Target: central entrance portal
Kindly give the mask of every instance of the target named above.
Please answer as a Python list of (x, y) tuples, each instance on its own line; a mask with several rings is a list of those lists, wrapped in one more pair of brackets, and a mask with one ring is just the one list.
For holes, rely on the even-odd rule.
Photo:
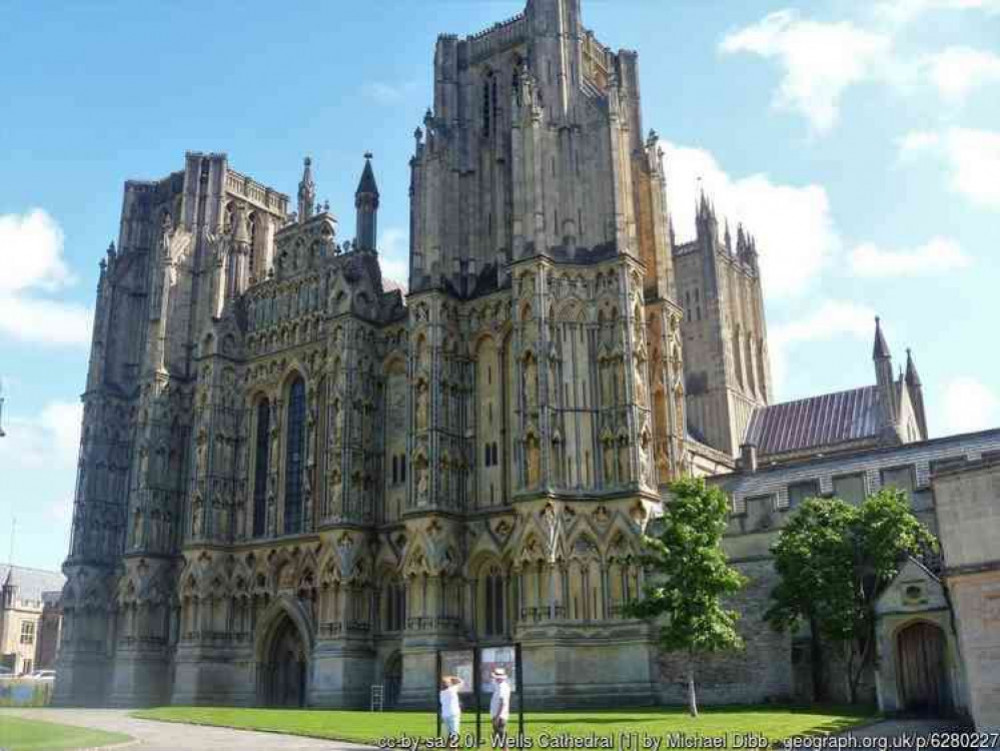
[(265, 653), (265, 660), (261, 666), (263, 675), (262, 692), (263, 703), (268, 706), (285, 707), (305, 707), (306, 689), (306, 671), (307, 663), (306, 652), (300, 633), (291, 619), (286, 615), (274, 626), (269, 647)]

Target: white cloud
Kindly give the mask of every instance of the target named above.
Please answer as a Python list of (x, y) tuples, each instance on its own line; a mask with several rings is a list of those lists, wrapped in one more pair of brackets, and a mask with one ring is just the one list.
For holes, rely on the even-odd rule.
[(1000, 421), (1000, 398), (983, 383), (972, 377), (956, 377), (947, 384), (944, 394), (944, 413), (946, 434), (970, 432), (995, 427)]
[(915, 132), (903, 137), (899, 143), (900, 160), (911, 161), (919, 154), (929, 154), (944, 160), (948, 170), (951, 189), (967, 198), (973, 203), (986, 208), (1000, 209), (1000, 142), (1000, 131), (990, 131), (961, 128), (951, 128), (941, 133)]
[(408, 235), (405, 230), (395, 227), (390, 227), (383, 230), (379, 241), (379, 260), (384, 280), (389, 280), (406, 289), (409, 271), (408, 252)]
[(953, 103), (962, 103), (970, 93), (979, 88), (992, 84), (1000, 84), (1000, 56), (994, 53), (967, 47), (950, 47), (925, 58), (924, 65), (927, 76), (943, 98)]
[(796, 186), (777, 184), (765, 174), (760, 173), (741, 178), (733, 178), (721, 168), (711, 153), (705, 150), (664, 143), (669, 205), (679, 242), (695, 235), (695, 209), (699, 188), (699, 177), (708, 196), (714, 201), (721, 226), (724, 218), (729, 218), (731, 232), (735, 234), (737, 222), (741, 222), (756, 237), (764, 288), (770, 299), (794, 297), (806, 291), (827, 263), (840, 249), (840, 240), (833, 223), (827, 193), (821, 185)]
[(397, 83), (391, 83), (379, 81), (372, 81), (363, 84), (362, 89), (363, 95), (377, 104), (388, 106), (397, 104), (416, 93), (420, 87), (420, 81), (412, 81)]
[(782, 10), (768, 15), (760, 21), (725, 36), (718, 47), (725, 54), (745, 52), (779, 60), (784, 74), (775, 98), (776, 106), (800, 112), (808, 119), (815, 131), (822, 133), (830, 130), (836, 122), (840, 98), (847, 87), (877, 76), (879, 69), (889, 64), (891, 37), (880, 32), (863, 29), (848, 21), (828, 23), (802, 19), (795, 10)]
[(54, 401), (47, 404), (38, 415), (27, 417), (11, 417), (5, 420), (6, 437), (0, 440), (0, 466), (17, 470), (34, 469), (56, 470), (74, 468), (77, 462), (82, 418), (82, 403)]
[(969, 198), (972, 202), (989, 208), (1000, 209), (1000, 131), (989, 131), (960, 128), (953, 128), (948, 132), (947, 145), (947, 155), (951, 172), (951, 180), (953, 189)]
[(816, 134), (829, 132), (837, 122), (841, 99), (847, 88), (864, 83), (879, 83), (901, 93), (910, 93), (920, 85), (930, 85), (947, 105), (960, 106), (972, 92), (992, 84), (1000, 84), (1000, 56), (993, 52), (956, 45), (925, 55), (901, 54), (894, 47), (904, 25), (927, 11), (946, 9), (980, 9), (990, 12), (1000, 12), (1000, 0), (899, 0), (880, 4), (864, 24), (849, 20), (823, 21), (802, 18), (796, 10), (788, 9), (772, 13), (755, 23), (724, 35), (718, 49), (725, 54), (748, 53), (777, 61), (782, 70), (782, 77), (774, 98), (775, 106), (804, 115)]
[(934, 132), (918, 131), (913, 131), (903, 136), (898, 142), (900, 160), (905, 161), (909, 160), (922, 153), (932, 149), (939, 145), (941, 138), (939, 134)]
[(913, 249), (895, 250), (887, 250), (879, 247), (873, 243), (865, 243), (854, 248), (850, 254), (850, 267), (854, 275), (864, 277), (913, 276), (935, 274), (968, 267), (972, 260), (963, 250), (956, 240), (944, 237), (935, 237), (924, 244)]
[(86, 345), (90, 339), (91, 313), (86, 307), (40, 297), (59, 291), (76, 282), (63, 257), (64, 235), (56, 221), (42, 209), (34, 209), (25, 214), (0, 214), (0, 258), (4, 271), (0, 276), (0, 332), (24, 341), (63, 345)]
[(41, 209), (34, 209), (23, 215), (14, 214), (0, 215), (0, 252), (2, 256), (4, 271), (0, 276), (0, 293), (10, 293), (35, 288), (51, 291), (58, 289), (72, 282), (72, 277), (62, 257), (64, 238), (63, 232), (53, 218)]
[(774, 394), (780, 394), (785, 381), (790, 350), (796, 345), (814, 342), (825, 342), (844, 337), (863, 341), (873, 337), (875, 312), (868, 307), (851, 301), (827, 299), (817, 302), (807, 313), (769, 327), (768, 338)]
[(83, 306), (24, 296), (0, 295), (0, 332), (24, 342), (38, 342), (56, 345), (87, 345), (91, 339), (92, 311)]

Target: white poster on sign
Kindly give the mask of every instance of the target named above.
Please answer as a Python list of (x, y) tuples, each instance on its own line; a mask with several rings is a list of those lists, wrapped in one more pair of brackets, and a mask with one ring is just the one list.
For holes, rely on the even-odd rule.
[(516, 691), (518, 686), (516, 671), (516, 652), (513, 646), (505, 647), (490, 647), (481, 649), (480, 676), (481, 692), (492, 693), (495, 685), (492, 676), (493, 670), (499, 668), (505, 670), (512, 691)]

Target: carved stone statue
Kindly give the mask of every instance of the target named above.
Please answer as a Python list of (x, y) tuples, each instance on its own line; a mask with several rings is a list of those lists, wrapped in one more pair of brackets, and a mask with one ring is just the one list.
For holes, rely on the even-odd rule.
[(611, 484), (614, 480), (614, 446), (612, 441), (609, 440), (604, 442), (603, 449), (603, 458), (604, 478), (605, 484)]
[(629, 481), (630, 477), (629, 446), (627, 442), (622, 441), (619, 445), (618, 450), (618, 473), (619, 481), (624, 483)]
[(202, 533), (203, 521), (203, 502), (200, 496), (195, 498), (193, 506), (192, 535), (196, 537), (200, 537)]
[(646, 405), (646, 386), (645, 375), (643, 365), (643, 361), (638, 358), (634, 358), (634, 368), (635, 372), (634, 376), (636, 403), (641, 406)]
[(418, 502), (422, 504), (427, 502), (429, 490), (429, 476), (427, 462), (420, 462), (417, 466), (417, 474), (416, 493)]
[(429, 398), (427, 386), (426, 382), (421, 381), (417, 387), (416, 422), (416, 428), (418, 431), (426, 429), (428, 424), (428, 404)]
[(537, 366), (534, 357), (530, 355), (525, 359), (524, 370), (524, 390), (527, 409), (532, 412), (538, 410), (538, 395)]
[(540, 451), (538, 439), (533, 435), (528, 437), (525, 447), (526, 451), (527, 486), (534, 487), (539, 484), (540, 474)]
[(642, 445), (639, 450), (640, 474), (639, 480), (642, 485), (650, 485), (649, 472), (650, 466), (649, 449), (648, 445)]

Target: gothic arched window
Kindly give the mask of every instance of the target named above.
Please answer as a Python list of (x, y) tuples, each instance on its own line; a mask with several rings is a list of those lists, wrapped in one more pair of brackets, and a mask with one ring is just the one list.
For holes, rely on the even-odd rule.
[(296, 377), (289, 390), (287, 413), (287, 430), (285, 466), (284, 533), (289, 534), (302, 532), (303, 481), (305, 437), (305, 385), (301, 377)]
[(388, 584), (385, 591), (385, 599), (383, 627), (385, 631), (400, 631), (405, 628), (406, 606), (406, 588), (404, 583), (397, 578)]
[(267, 500), (266, 495), (267, 477), (269, 469), (269, 450), (270, 406), (267, 399), (263, 399), (257, 404), (255, 457), (253, 494), (253, 537), (263, 536), (266, 531), (266, 508)]
[(500, 636), (505, 632), (504, 622), (504, 591), (503, 578), (499, 567), (492, 566), (485, 579), (485, 625), (484, 633), (488, 636)]

